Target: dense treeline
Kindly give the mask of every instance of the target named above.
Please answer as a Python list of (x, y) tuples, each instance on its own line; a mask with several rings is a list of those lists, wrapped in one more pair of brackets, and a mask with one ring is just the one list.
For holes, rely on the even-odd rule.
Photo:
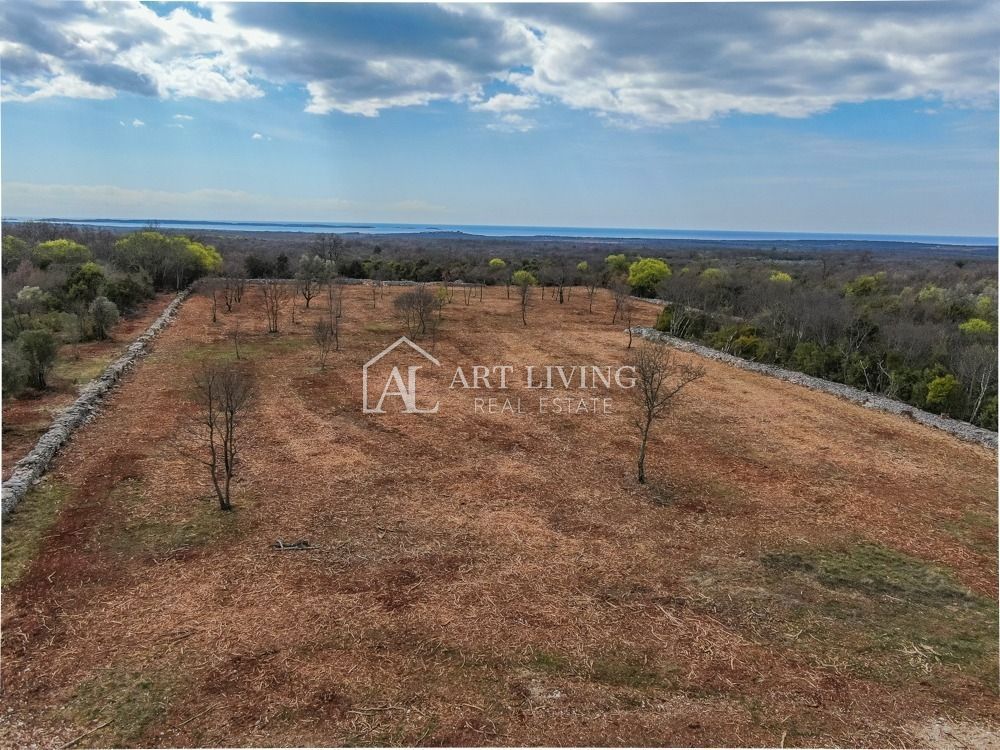
[(727, 263), (721, 259), (688, 264), (660, 282), (656, 295), (669, 302), (656, 324), (658, 329), (750, 359), (771, 363), (887, 396), (936, 413), (941, 413), (995, 430), (997, 425), (997, 295), (995, 264), (979, 262), (878, 263), (869, 259), (839, 260), (821, 258), (809, 263)]
[[(48, 311), (74, 312), (65, 305), (71, 284), (87, 286), (85, 277), (70, 282), (65, 267), (88, 262), (74, 246), (49, 246), (53, 232), (62, 231), (75, 247), (88, 237), (96, 245), (107, 285), (101, 291), (114, 305), (126, 304), (119, 283), (150, 289), (179, 287), (203, 272), (233, 277), (296, 279), (296, 287), (304, 297), (334, 276), (371, 279), (502, 284), (516, 289), (525, 278), (554, 300), (563, 302), (566, 287), (585, 286), (592, 301), (594, 288), (607, 287), (615, 298), (615, 321), (627, 320), (627, 294), (661, 298), (668, 303), (657, 324), (662, 330), (742, 356), (834, 380), (993, 429), (997, 427), (997, 269), (995, 249), (896, 245), (891, 243), (726, 243), (667, 241), (550, 240), (456, 236), (364, 236), (216, 233), (188, 238), (147, 231), (125, 236), (100, 230), (41, 224), (15, 226), (14, 231), (26, 241), (8, 251), (5, 237), (3, 270), (15, 283), (5, 285), (5, 313), (10, 293), (33, 285), (50, 295)], [(28, 274), (57, 274), (45, 285), (28, 282)], [(5, 320), (4, 338), (18, 335)], [(32, 290), (21, 303), (31, 308)]]
[[(108, 246), (106, 233), (82, 233), (71, 227), (62, 227), (70, 237), (51, 238), (50, 225), (23, 225), (21, 233), (4, 232), (2, 248), (3, 298), (3, 392), (14, 395), (26, 388), (45, 389), (59, 344), (105, 339), (120, 315), (129, 313), (160, 290), (181, 288), (200, 276), (222, 270), (222, 259), (214, 248), (179, 236), (165, 236), (151, 230), (118, 237)], [(99, 255), (80, 240), (90, 236), (102, 250)]]

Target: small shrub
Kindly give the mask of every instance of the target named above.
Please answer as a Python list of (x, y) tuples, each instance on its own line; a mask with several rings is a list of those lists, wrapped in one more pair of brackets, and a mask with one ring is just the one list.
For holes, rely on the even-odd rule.
[(106, 297), (100, 295), (90, 304), (89, 311), (92, 322), (94, 334), (97, 339), (102, 340), (107, 339), (111, 328), (119, 321), (119, 312), (117, 306)]
[(57, 343), (55, 337), (47, 331), (36, 329), (31, 329), (21, 333), (17, 340), (17, 348), (23, 361), (28, 383), (35, 388), (42, 389), (46, 388), (46, 376), (54, 363), (57, 351)]

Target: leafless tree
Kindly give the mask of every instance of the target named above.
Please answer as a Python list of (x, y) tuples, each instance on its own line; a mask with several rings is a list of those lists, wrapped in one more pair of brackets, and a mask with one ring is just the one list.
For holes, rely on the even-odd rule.
[(634, 315), (636, 311), (636, 306), (631, 297), (627, 296), (623, 301), (621, 307), (621, 317), (626, 329), (628, 336), (628, 349), (632, 349), (633, 335), (632, 328)]
[(335, 326), (328, 318), (321, 318), (316, 322), (313, 332), (313, 336), (320, 353), (320, 369), (325, 371), (325, 362), (330, 351), (334, 346), (338, 337), (335, 330)]
[(251, 406), (255, 393), (254, 379), (247, 369), (233, 363), (211, 363), (204, 366), (194, 377), (194, 398), (199, 407), (198, 432), (205, 449), (199, 461), (208, 469), (220, 508), (223, 512), (231, 510), (231, 483), (235, 474), (240, 454), (239, 428), (245, 415)]
[(374, 310), (377, 305), (377, 300), (384, 298), (385, 278), (386, 272), (380, 264), (373, 269), (371, 276), (371, 282), (372, 304)]
[(446, 298), (447, 292), (442, 290), (437, 296), (423, 285), (413, 288), (397, 296), (393, 301), (394, 308), (402, 319), (409, 335), (416, 337), (426, 334), (430, 328), (435, 326), (435, 313), (440, 314), (440, 307), (437, 300)]
[(639, 483), (646, 483), (645, 460), (649, 434), (655, 421), (665, 416), (671, 407), (676, 396), (688, 385), (703, 376), (705, 372), (703, 368), (675, 361), (671, 351), (660, 344), (646, 342), (633, 350), (628, 363), (634, 369), (635, 385), (631, 392), (636, 408), (633, 421), (641, 436), (641, 442), (637, 466)]
[(515, 272), (512, 276), (512, 283), (517, 287), (519, 294), (519, 300), (523, 326), (527, 326), (526, 317), (526, 313), (528, 306), (532, 287), (538, 284), (538, 282), (534, 275), (527, 271), (522, 269)]
[(466, 306), (470, 304), (472, 298), (474, 298), (478, 288), (470, 283), (464, 283), (462, 287), (463, 299)]
[(208, 287), (206, 291), (212, 302), (212, 322), (216, 324), (217, 320), (218, 300), (220, 293), (220, 285), (217, 279), (209, 279), (205, 282)]
[(984, 402), (989, 395), (996, 392), (997, 364), (997, 346), (979, 343), (975, 343), (960, 348), (952, 357), (954, 370), (969, 396), (968, 421), (975, 423)]
[(592, 313), (594, 300), (599, 282), (599, 274), (593, 270), (587, 270), (585, 277), (585, 284), (588, 295), (588, 313)]
[(305, 299), (305, 308), (309, 309), (311, 300), (319, 295), (322, 290), (322, 286), (327, 274), (328, 262), (318, 256), (312, 256), (304, 255), (300, 260), (298, 269), (296, 273), (296, 291)]
[(261, 296), (267, 320), (269, 333), (279, 333), (280, 314), (291, 296), (289, 285), (280, 280), (267, 279), (260, 282)]
[(612, 325), (617, 321), (623, 310), (623, 306), (629, 298), (630, 294), (630, 290), (627, 284), (621, 280), (616, 280), (611, 283), (610, 289), (612, 293), (614, 301), (614, 311)]
[(240, 322), (237, 318), (234, 327), (233, 336), (235, 352), (235, 356), (236, 360), (240, 360), (241, 358), (239, 346)]

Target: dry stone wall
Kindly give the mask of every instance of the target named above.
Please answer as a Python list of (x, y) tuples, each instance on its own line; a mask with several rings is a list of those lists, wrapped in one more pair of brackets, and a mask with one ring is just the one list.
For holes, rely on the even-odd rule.
[(924, 411), (907, 404), (838, 383), (758, 362), (748, 360), (660, 332), (652, 328), (638, 327), (632, 329), (632, 333), (646, 339), (661, 342), (680, 350), (732, 365), (741, 369), (773, 377), (815, 390), (831, 394), (868, 408), (904, 416), (925, 425), (942, 430), (962, 440), (996, 449), (998, 444), (998, 434), (968, 423)]
[(28, 454), (17, 462), (10, 477), (2, 486), (2, 514), (5, 518), (16, 506), (32, 486), (48, 469), (59, 450), (70, 438), (74, 431), (93, 417), (104, 399), (126, 372), (134, 366), (148, 351), (149, 344), (173, 319), (182, 303), (190, 295), (190, 288), (179, 293), (145, 332), (133, 341), (119, 358), (107, 367), (103, 373), (86, 385), (74, 403), (62, 411)]

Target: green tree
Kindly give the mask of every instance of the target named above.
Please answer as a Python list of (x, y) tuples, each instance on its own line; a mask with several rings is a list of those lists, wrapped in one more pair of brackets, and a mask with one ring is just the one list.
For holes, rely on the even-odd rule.
[(7, 274), (15, 270), (25, 260), (30, 260), (31, 256), (30, 247), (27, 242), (20, 238), (9, 234), (4, 234), (2, 242), (2, 273)]
[(770, 274), (769, 281), (782, 284), (789, 284), (794, 280), (788, 273), (780, 271), (775, 271)]
[(106, 284), (104, 290), (105, 296), (115, 304), (119, 311), (128, 312), (134, 309), (145, 300), (151, 299), (154, 295), (152, 286), (145, 274), (119, 274), (110, 279)]
[(57, 341), (50, 332), (39, 329), (32, 329), (23, 332), (18, 336), (17, 347), (24, 365), (28, 381), (35, 388), (42, 389), (46, 388), (46, 377), (54, 362), (57, 351)]
[(951, 414), (957, 413), (961, 407), (962, 391), (961, 383), (951, 374), (946, 374), (935, 378), (928, 384), (926, 401), (927, 407), (932, 407)]
[(988, 338), (992, 336), (993, 332), (993, 326), (986, 320), (978, 318), (972, 318), (960, 324), (959, 329), (962, 334), (971, 338)]
[(108, 338), (109, 330), (119, 321), (119, 312), (117, 306), (106, 297), (100, 295), (90, 304), (89, 311), (93, 325), (95, 335), (97, 339), (104, 340)]
[(190, 240), (182, 236), (166, 236), (158, 232), (144, 231), (131, 234), (115, 243), (112, 259), (114, 266), (128, 273), (146, 271), (156, 289), (172, 287), (179, 288), (201, 276), (220, 271), (222, 267), (222, 258), (214, 247)]
[(612, 254), (605, 257), (605, 264), (610, 276), (623, 276), (628, 273), (629, 265), (627, 258), (624, 254)]
[(845, 286), (844, 291), (846, 296), (851, 297), (869, 297), (880, 291), (884, 288), (886, 276), (885, 272), (880, 272), (870, 275), (861, 275)]
[(101, 294), (106, 282), (106, 278), (103, 269), (96, 263), (91, 261), (83, 264), (73, 272), (66, 282), (66, 295), (69, 300), (81, 302), (88, 304)]
[(651, 297), (655, 295), (657, 286), (665, 279), (671, 275), (671, 269), (665, 261), (653, 258), (640, 258), (628, 267), (628, 283), (634, 293), (641, 296)]
[(38, 244), (31, 253), (31, 259), (34, 264), (43, 270), (54, 264), (76, 265), (84, 263), (92, 259), (89, 249), (85, 246), (67, 239), (57, 239)]

